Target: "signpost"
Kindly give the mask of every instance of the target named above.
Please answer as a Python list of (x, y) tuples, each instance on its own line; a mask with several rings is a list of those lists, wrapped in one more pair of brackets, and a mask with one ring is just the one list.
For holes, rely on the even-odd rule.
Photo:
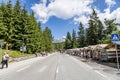
[(112, 41), (114, 44), (115, 42), (116, 54), (117, 64), (118, 72), (120, 67), (119, 66), (119, 57), (117, 51), (117, 43), (120, 39), (119, 36), (119, 34), (113, 34), (111, 35)]
[(24, 53), (26, 50), (26, 46), (20, 46), (20, 51)]
[(21, 53), (23, 50), (21, 45), (20, 48)]

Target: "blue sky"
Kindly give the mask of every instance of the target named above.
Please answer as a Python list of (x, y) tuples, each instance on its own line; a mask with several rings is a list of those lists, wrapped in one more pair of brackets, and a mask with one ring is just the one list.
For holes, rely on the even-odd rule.
[[(98, 14), (98, 15), (103, 23), (104, 19), (105, 18), (112, 19), (116, 18), (116, 21), (117, 23), (120, 22), (120, 1), (118, 0), (20, 0), (21, 3), (21, 7), (25, 2), (28, 12), (29, 12), (33, 11), (35, 14), (36, 20), (41, 22), (43, 30), (47, 25), (52, 31), (52, 33), (55, 39), (59, 39), (66, 35), (67, 31), (72, 32), (72, 31), (74, 28), (77, 32), (78, 30), (78, 26), (81, 21), (84, 25), (87, 25), (88, 19), (89, 21), (89, 17), (88, 15), (90, 15), (92, 11), (92, 8), (94, 8)], [(15, 1), (17, 0), (12, 0), (13, 4), (15, 4)], [(8, 0), (2, 0), (5, 2)], [(1, 0), (0, 0), (1, 3), (3, 1)], [(87, 17), (86, 15), (87, 14)]]

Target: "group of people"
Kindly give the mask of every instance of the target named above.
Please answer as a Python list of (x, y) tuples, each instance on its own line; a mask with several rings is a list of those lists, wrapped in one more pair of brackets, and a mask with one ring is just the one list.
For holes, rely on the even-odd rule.
[(46, 55), (47, 57), (47, 53), (44, 51), (40, 53), (42, 54), (40, 55), (45, 56)]
[(6, 51), (5, 53), (4, 51), (4, 55), (2, 57), (2, 62), (1, 60), (2, 68), (3, 69), (6, 64), (6, 68), (8, 68), (8, 64), (9, 56)]

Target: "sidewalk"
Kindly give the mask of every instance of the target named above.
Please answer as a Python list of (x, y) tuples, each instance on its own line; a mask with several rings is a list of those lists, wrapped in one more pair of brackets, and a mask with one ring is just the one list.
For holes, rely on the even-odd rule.
[[(118, 71), (119, 70), (115, 67), (112, 67), (115, 66), (115, 64), (113, 65), (113, 64), (109, 64), (109, 66), (107, 66), (107, 63), (105, 64), (106, 63), (102, 64), (100, 63), (95, 61), (89, 60), (84, 59), (79, 57), (75, 57), (76, 59), (81, 61), (90, 66), (93, 70), (97, 71), (101, 74), (105, 75), (105, 76), (110, 78), (110, 80), (120, 80), (120, 70)], [(110, 67), (110, 65), (112, 65), (114, 66)]]

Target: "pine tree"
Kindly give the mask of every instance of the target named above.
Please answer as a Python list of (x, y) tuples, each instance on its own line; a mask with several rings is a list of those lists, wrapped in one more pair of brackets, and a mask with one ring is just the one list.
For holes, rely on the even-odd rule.
[(98, 43), (100, 44), (104, 37), (104, 27), (101, 21), (99, 20), (98, 19), (97, 31)]
[(49, 52), (53, 51), (53, 42), (52, 44), (53, 39), (51, 31), (48, 27), (46, 27), (43, 32), (44, 39), (45, 43), (44, 41), (45, 46), (44, 44), (45, 50), (45, 51)]
[(75, 30), (73, 28), (72, 37), (72, 48), (77, 48), (77, 45), (76, 34)]
[[(16, 33), (17, 41), (16, 42), (18, 43), (16, 45), (18, 46), (16, 47), (18, 51), (19, 47), (23, 47), (23, 46), (26, 46), (27, 47), (27, 53), (29, 48), (29, 46), (26, 45), (31, 44), (29, 43), (30, 42), (29, 37), (31, 37), (31, 35), (32, 33), (31, 32), (33, 30), (33, 28), (31, 29), (31, 26), (30, 26), (31, 24), (30, 24), (30, 18), (29, 16), (26, 9), (26, 6), (24, 5), (23, 9), (20, 11), (20, 17), (18, 18), (20, 22), (18, 22), (18, 24), (17, 24), (18, 26), (15, 27), (15, 33)], [(30, 51), (32, 50), (32, 46)], [(31, 51), (30, 53), (32, 53)], [(31, 29), (31, 30), (30, 29)]]
[(116, 23), (115, 24), (115, 19), (109, 20), (110, 19), (105, 19), (104, 24), (105, 22), (106, 27), (106, 31), (105, 29), (107, 35), (110, 35), (112, 32), (117, 30)]
[(37, 35), (38, 41), (38, 47), (37, 45), (38, 49), (37, 51), (40, 51), (42, 47), (42, 44), (43, 40), (42, 42), (43, 37), (42, 33), (41, 24), (42, 23), (38, 22), (38, 37)]
[(8, 50), (8, 44), (11, 45), (10, 43), (12, 39), (13, 34), (14, 36), (13, 30), (14, 26), (13, 25), (13, 13), (12, 4), (11, 0), (9, 0), (7, 5), (4, 11), (3, 20), (5, 27), (6, 25), (7, 31), (6, 29), (7, 34), (4, 35), (4, 38), (6, 42), (6, 50)]
[(97, 35), (96, 30), (93, 24), (94, 24), (90, 19), (89, 21), (89, 28), (87, 30), (87, 39), (88, 45), (93, 45), (97, 44)]
[(87, 30), (87, 39), (88, 45), (94, 45), (100, 43), (100, 41), (102, 38), (102, 34), (101, 34), (103, 31), (103, 26), (100, 20), (99, 21), (99, 17), (97, 17), (97, 14), (93, 8), (93, 11), (91, 15), (90, 14), (89, 27)]
[(33, 34), (32, 32), (33, 39), (32, 44), (34, 44), (34, 52), (37, 52), (41, 47), (41, 43), (42, 45), (41, 41), (42, 43), (41, 38), (42, 35), (40, 23), (38, 24), (35, 19), (34, 14), (32, 11), (31, 18), (30, 20), (32, 20), (31, 24), (33, 21), (33, 25), (31, 25), (34, 29)]
[(33, 53), (37, 52), (41, 50), (48, 51), (48, 52), (53, 51), (53, 45), (52, 41), (53, 39), (51, 30), (47, 27), (42, 31), (40, 23), (37, 22), (34, 16), (34, 13), (33, 12), (29, 14), (27, 11), (25, 4), (24, 7), (21, 9), (19, 0), (17, 0), (15, 5), (13, 7), (12, 4), (11, 0), (9, 0), (7, 4), (2, 3), (2, 5), (0, 5), (0, 34), (1, 40), (2, 40), (6, 42), (6, 49), (8, 49), (8, 47), (15, 50), (19, 50), (20, 47), (25, 46), (27, 47), (27, 51), (25, 52), (29, 53)]
[(4, 37), (6, 36), (3, 36), (7, 34), (6, 31), (7, 29), (3, 22), (3, 19), (4, 15), (3, 17), (4, 14), (2, 10), (3, 10), (5, 6), (3, 2), (1, 6), (0, 4), (0, 37), (2, 41), (4, 41)]
[(85, 45), (85, 31), (82, 23), (80, 23), (78, 30), (79, 28), (78, 36), (78, 40), (77, 38), (78, 43), (78, 47), (84, 47)]
[(71, 42), (72, 44), (71, 36), (69, 32), (68, 32), (66, 37), (65, 44), (65, 49), (71, 49), (72, 47)]
[[(22, 25), (21, 18), (21, 11), (20, 4), (19, 0), (17, 0), (15, 5), (13, 9), (14, 19), (13, 17), (13, 22), (14, 26), (13, 31), (14, 35), (12, 37), (12, 42), (11, 40), (12, 45), (12, 49), (17, 49), (18, 51), (21, 45), (22, 41), (21, 37), (22, 38), (20, 35), (21, 32), (20, 32), (22, 29), (21, 23)], [(14, 43), (14, 44), (13, 45), (13, 43)]]
[(102, 43), (110, 43), (111, 41), (110, 36), (113, 32), (117, 30), (117, 24), (115, 23), (115, 19), (109, 20), (110, 19), (105, 19), (104, 23), (105, 23), (106, 28), (103, 32), (103, 34), (104, 40), (103, 38)]

